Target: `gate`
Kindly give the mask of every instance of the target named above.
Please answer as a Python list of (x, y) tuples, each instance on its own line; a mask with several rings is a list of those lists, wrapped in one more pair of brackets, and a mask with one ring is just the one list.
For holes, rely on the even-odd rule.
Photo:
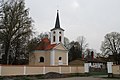
[(94, 63), (90, 65), (89, 66), (89, 74), (92, 75), (107, 75), (107, 65), (104, 63)]

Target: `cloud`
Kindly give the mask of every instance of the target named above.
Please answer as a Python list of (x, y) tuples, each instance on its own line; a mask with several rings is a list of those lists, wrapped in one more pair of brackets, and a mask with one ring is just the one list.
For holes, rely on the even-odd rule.
[(113, 31), (120, 32), (120, 9), (120, 0), (25, 0), (26, 2), (26, 7), (30, 8), (30, 15), (33, 19), (35, 22), (35, 26), (36, 32), (40, 32), (39, 33), (48, 31), (52, 28), (54, 27), (55, 23), (56, 13), (56, 9), (58, 9), (57, 5), (55, 4), (59, 4), (59, 8), (60, 12), (59, 11), (60, 17), (61, 26), (64, 30), (65, 28), (65, 36), (69, 38), (71, 40), (69, 41), (75, 40), (78, 36), (82, 35), (85, 36), (89, 44), (89, 48), (93, 48), (100, 52), (100, 47), (101, 43), (104, 39), (105, 34), (106, 34)]
[(79, 8), (80, 6), (78, 2), (77, 1), (73, 1), (72, 3), (72, 7), (75, 8)]

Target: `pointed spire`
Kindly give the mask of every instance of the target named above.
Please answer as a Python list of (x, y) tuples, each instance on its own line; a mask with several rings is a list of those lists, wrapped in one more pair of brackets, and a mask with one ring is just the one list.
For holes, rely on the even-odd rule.
[(57, 15), (56, 19), (55, 28), (60, 28), (60, 24), (59, 17), (59, 10), (57, 10)]
[(55, 26), (52, 30), (51, 28), (51, 32), (53, 30), (59, 29), (63, 31), (65, 30), (60, 27), (59, 14), (59, 10), (57, 10), (57, 15), (56, 19)]

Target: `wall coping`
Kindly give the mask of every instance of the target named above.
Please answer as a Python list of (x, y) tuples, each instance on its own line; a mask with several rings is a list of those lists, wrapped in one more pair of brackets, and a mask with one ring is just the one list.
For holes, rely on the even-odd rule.
[(120, 65), (116, 65), (114, 64), (111, 66), (120, 66)]
[(70, 65), (71, 66), (67, 65), (56, 66), (44, 65), (6, 65), (0, 64), (0, 66), (13, 66), (14, 68), (14, 66), (18, 67), (21, 66), (19, 67), (23, 66), (24, 68), (24, 66), (29, 67), (85, 67), (83, 66), (76, 66), (72, 65), (74, 66)]

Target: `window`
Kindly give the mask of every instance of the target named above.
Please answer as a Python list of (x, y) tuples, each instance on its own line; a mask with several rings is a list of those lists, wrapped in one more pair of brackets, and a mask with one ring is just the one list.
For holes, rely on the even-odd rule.
[(61, 42), (61, 36), (59, 36), (59, 42)]
[(90, 64), (93, 65), (93, 63)]
[(40, 62), (44, 62), (44, 57), (40, 57)]
[(58, 33), (61, 34), (61, 32)]
[(62, 57), (59, 57), (59, 60), (62, 60)]
[(53, 42), (55, 42), (55, 36), (53, 36)]
[(55, 34), (55, 31), (52, 33)]

